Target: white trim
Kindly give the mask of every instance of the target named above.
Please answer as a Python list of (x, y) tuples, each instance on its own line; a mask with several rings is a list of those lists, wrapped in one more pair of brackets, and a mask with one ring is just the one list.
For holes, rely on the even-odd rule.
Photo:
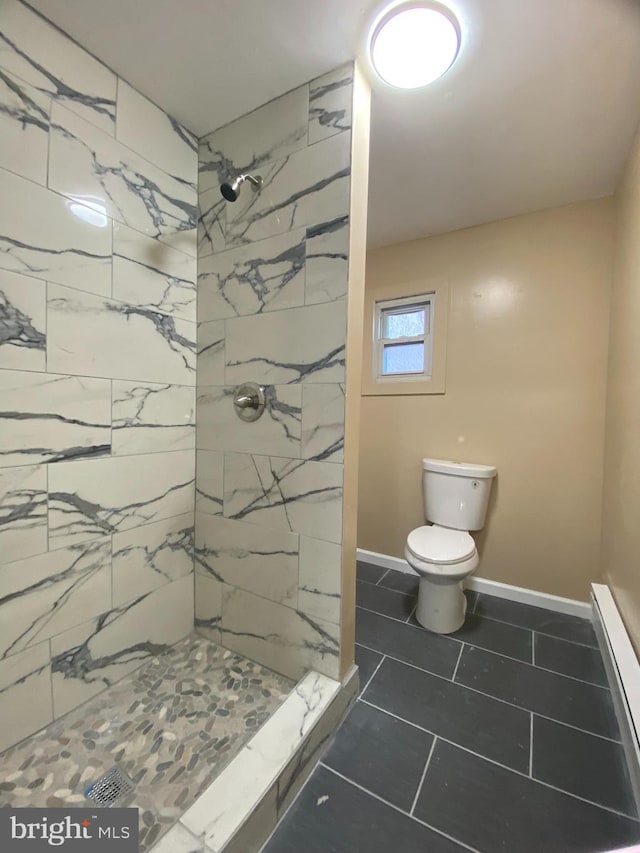
[[(551, 611), (579, 617), (585, 619), (592, 619), (592, 608), (589, 603), (567, 598), (478, 577), (472, 576), (467, 581), (465, 588), (496, 597), (543, 608)], [(357, 559), (382, 568), (391, 569), (414, 575), (414, 571), (404, 559), (357, 548)]]
[[(389, 299), (382, 299), (374, 302), (373, 360), (373, 380), (380, 383), (418, 381), (431, 379), (433, 355), (433, 335), (435, 307), (435, 291), (423, 295)], [(412, 372), (390, 373), (385, 374), (383, 370), (384, 352), (387, 347), (405, 344), (419, 344), (423, 344), (423, 370)], [(425, 326), (423, 334), (405, 337), (389, 338), (384, 337), (384, 324), (386, 316), (419, 311), (424, 311)]]
[(621, 733), (622, 740), (637, 808), (640, 813), (640, 664), (610, 589), (606, 584), (592, 584), (592, 590), (594, 617), (594, 625), (604, 662)]
[(416, 574), (404, 559), (386, 555), (368, 550), (357, 548), (357, 560), (365, 562), (382, 568), (393, 569), (409, 574)]

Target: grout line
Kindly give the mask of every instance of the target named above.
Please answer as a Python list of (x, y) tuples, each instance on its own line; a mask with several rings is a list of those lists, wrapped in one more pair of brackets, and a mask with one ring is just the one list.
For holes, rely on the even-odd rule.
[(50, 551), (50, 528), (49, 515), (50, 515), (49, 496), (50, 492), (49, 487), (49, 463), (43, 463), (45, 471), (45, 517), (46, 539), (46, 552)]
[(109, 566), (110, 588), (110, 610), (115, 610), (114, 599), (114, 559), (113, 561), (114, 551), (113, 542), (114, 536), (113, 531), (109, 537), (109, 543), (110, 553)]
[(361, 696), (368, 687), (377, 673), (385, 658), (384, 654), (381, 659), (377, 665), (373, 673), (367, 681), (366, 686), (362, 687), (360, 691)]
[[(360, 697), (358, 701), (428, 734), (432, 734), (440, 740), (492, 764), (526, 779), (530, 779), (526, 772), (520, 771), (473, 751), (473, 750), (419, 725), (403, 718), (367, 700)], [(571, 797), (603, 810), (634, 821), (636, 823), (640, 823), (640, 818), (621, 812), (563, 789), (537, 778), (532, 778), (530, 781)]]
[[(51, 668), (52, 656), (51, 638), (47, 639), (49, 661), (48, 665), (49, 671), (49, 685), (51, 700), (51, 721), (46, 725), (50, 725), (56, 720), (53, 681), (53, 673)], [(33, 733), (27, 737), (32, 738), (35, 733)]]
[(374, 585), (379, 585), (384, 578), (386, 578), (390, 571), (390, 569), (387, 569), (375, 583)]
[(531, 712), (530, 727), (530, 745), (529, 754), (529, 776), (533, 779), (533, 737), (534, 717), (533, 712)]
[[(536, 668), (573, 681), (577, 681), (609, 692), (609, 687), (603, 686), (591, 681), (587, 681), (567, 674), (536, 665)], [(473, 646), (486, 652), (521, 664), (525, 666), (533, 666), (533, 664), (505, 653), (496, 651), (483, 646), (478, 643), (474, 643)], [(356, 604), (356, 608), (371, 613), (398, 623), (404, 625), (411, 624), (406, 620), (401, 620), (383, 613), (366, 608), (359, 604)], [(460, 643), (469, 642), (460, 639), (452, 635), (441, 635), (426, 631), (432, 636), (438, 636), (442, 638), (453, 642)], [(412, 624), (409, 626), (419, 630), (427, 630)], [(529, 629), (519, 629), (528, 633), (534, 633)], [(489, 622), (494, 622), (498, 620), (488, 619)], [(498, 623), (501, 624), (510, 625), (510, 623)], [(481, 619), (487, 619), (487, 617), (482, 616)], [(593, 648), (586, 646), (581, 646), (584, 648)], [(560, 639), (554, 637), (551, 639)]]
[(438, 739), (436, 735), (433, 739), (421, 777), (413, 800), (409, 814), (413, 817), (415, 808), (425, 780), (427, 771)]
[[(304, 782), (292, 800), (282, 814), (276, 813), (276, 822), (274, 827), (260, 848), (258, 853), (262, 853), (266, 848), (281, 826), (283, 826), (285, 818), (301, 796), (303, 792), (314, 776), (320, 762), (316, 762), (315, 766), (312, 768)], [(204, 852), (206, 853), (206, 847)]]
[(563, 721), (552, 718), (535, 711), (531, 711), (534, 717), (549, 721), (559, 726), (562, 726), (570, 729), (575, 730), (595, 738), (617, 745), (622, 745), (622, 741), (597, 733), (588, 731)]
[(535, 666), (535, 631), (532, 630), (532, 665)]
[(401, 814), (420, 824), (438, 834), (446, 838), (472, 853), (480, 853), (476, 849), (453, 837), (431, 825), (411, 815), (396, 805), (352, 780), (320, 761), (319, 764), (322, 768), (330, 772), (344, 781)]
[(436, 733), (432, 730), (404, 718), (366, 699), (359, 696), (358, 701), (375, 709), (418, 730), (431, 735), (438, 739), (473, 755), (480, 759), (485, 760), (504, 769), (526, 776), (527, 774), (521, 771), (517, 771), (510, 766), (481, 754), (451, 739)]
[(610, 687), (604, 686), (592, 681), (588, 681), (577, 677), (541, 666), (538, 664), (534, 664), (535, 668), (539, 670), (577, 682), (610, 692)]
[[(47, 369), (46, 373), (50, 376), (58, 376), (76, 378), (109, 380), (138, 383), (150, 385), (169, 385), (173, 387), (179, 387), (194, 388), (198, 387), (196, 383), (174, 382), (166, 382), (156, 379), (152, 380), (142, 379), (134, 377), (92, 375), (77, 373), (67, 373), (55, 371), (50, 371)], [(0, 370), (7, 371), (41, 375), (46, 371), (36, 370), (29, 370), (17, 368), (0, 368)], [(213, 386), (216, 387), (226, 387), (224, 386)], [(52, 281), (51, 284), (56, 284)]]
[[(97, 462), (119, 460), (131, 459), (135, 457), (140, 457), (164, 455), (171, 455), (181, 453), (194, 453), (197, 448), (189, 447), (191, 448), (151, 451), (147, 451), (139, 453), (117, 454), (106, 453), (99, 456), (75, 457), (72, 459), (62, 459), (57, 461), (53, 461), (49, 459), (43, 459), (38, 462), (23, 462), (10, 466), (5, 466), (6, 470), (19, 467), (34, 466), (45, 464), (52, 465), (67, 465), (82, 462), (92, 461)], [(194, 479), (182, 485), (189, 485), (195, 481), (195, 477)], [(300, 461), (295, 458), (290, 461)], [(91, 449), (89, 445), (87, 449)]]
[(479, 599), (480, 593), (473, 591), (475, 593), (475, 597), (470, 612), (475, 614), (476, 609)]
[(451, 680), (452, 682), (457, 683), (455, 680), (462, 655), (464, 648), (464, 643), (461, 643), (460, 649), (454, 670)]
[(509, 701), (492, 695), (460, 682), (454, 682), (448, 678), (432, 671), (416, 665), (374, 648), (370, 647), (360, 641), (357, 644), (379, 654), (384, 654), (385, 658), (392, 660), (406, 666), (455, 685), (456, 687), (460, 687), (526, 713), (533, 713), (537, 716), (599, 738), (614, 743), (622, 743), (619, 739), (612, 738), (604, 735), (581, 728), (565, 721), (559, 720), (536, 711), (535, 712)]
[(405, 624), (409, 624), (417, 609), (417, 600), (416, 603), (405, 621)]

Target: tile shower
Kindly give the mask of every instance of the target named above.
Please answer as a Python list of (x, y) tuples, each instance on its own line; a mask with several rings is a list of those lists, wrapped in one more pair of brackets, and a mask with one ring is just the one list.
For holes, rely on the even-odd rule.
[[(0, 688), (1, 804), (82, 804), (87, 780), (117, 763), (139, 784), (143, 849), (147, 849), (274, 710), (308, 669), (339, 677), (343, 461), (353, 73), (350, 65), (291, 92), (200, 140), (18, 0), (5, 0), (0, 27)], [(266, 385), (267, 411), (257, 424), (244, 424), (234, 416), (231, 394), (246, 379)], [(220, 200), (219, 182), (245, 168), (263, 175), (264, 190), (254, 196), (247, 187), (235, 205)], [(199, 730), (204, 757), (196, 761), (192, 740)], [(163, 738), (173, 745), (162, 767)]]
[[(352, 66), (348, 66), (293, 91), (200, 140), (200, 205), (198, 265), (198, 363), (196, 524), (196, 617), (206, 636), (296, 679), (309, 667), (336, 678), (339, 672), (343, 460), (351, 135)], [(258, 422), (244, 423), (235, 416), (232, 403), (234, 387), (248, 380), (266, 386), (266, 410)], [(236, 204), (222, 200), (219, 187), (229, 174), (258, 173), (265, 184), (258, 195), (245, 185)]]

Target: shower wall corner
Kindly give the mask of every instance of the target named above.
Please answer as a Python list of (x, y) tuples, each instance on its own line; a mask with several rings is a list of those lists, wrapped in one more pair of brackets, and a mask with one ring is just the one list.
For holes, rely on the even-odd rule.
[[(352, 62), (287, 93), (199, 140), (198, 310), (195, 627), (206, 636), (295, 680), (311, 669), (338, 679), (352, 666), (355, 571), (355, 518), (362, 311), (364, 284), (369, 117), (369, 88), (359, 69)], [(249, 380), (265, 387), (266, 409), (260, 420), (247, 424), (236, 417), (232, 398), (235, 387)], [(259, 193), (243, 185), (234, 203), (222, 198), (219, 185), (247, 172), (263, 179)]]

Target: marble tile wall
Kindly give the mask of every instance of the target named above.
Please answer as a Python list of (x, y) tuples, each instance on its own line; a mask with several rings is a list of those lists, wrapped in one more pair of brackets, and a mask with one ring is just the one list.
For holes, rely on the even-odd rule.
[[(344, 425), (353, 68), (350, 64), (289, 93), (199, 140), (196, 548), (196, 626), (209, 637), (292, 678), (299, 678), (310, 668), (336, 679), (339, 668)], [(247, 424), (236, 417), (232, 403), (234, 387), (247, 380), (266, 386), (266, 411), (259, 421)], [(261, 176), (265, 184), (258, 195), (246, 184), (235, 204), (220, 197), (219, 184), (245, 170)]]
[[(0, 21), (0, 475), (0, 714), (3, 746), (10, 745), (77, 706), (190, 632), (193, 628), (196, 368), (197, 141), (189, 132), (18, 0), (3, 0)], [(203, 452), (201, 510), (209, 513), (222, 499), (215, 450)], [(220, 377), (219, 327), (213, 322), (201, 334), (201, 356), (204, 374), (217, 384)], [(281, 581), (276, 594), (285, 596), (286, 584)]]

